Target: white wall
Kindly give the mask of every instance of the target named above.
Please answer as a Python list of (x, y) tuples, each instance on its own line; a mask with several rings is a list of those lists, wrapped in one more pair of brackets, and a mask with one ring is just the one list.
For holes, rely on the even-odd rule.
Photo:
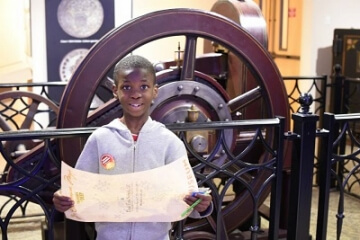
[[(331, 75), (332, 63), (331, 49), (334, 29), (339, 28), (360, 28), (360, 13), (359, 15), (360, 4), (360, 0), (299, 0), (303, 2), (302, 47), (301, 53), (300, 74), (304, 76), (324, 74)], [(190, 0), (174, 0), (165, 2), (160, 0), (149, 1), (133, 0), (115, 0), (116, 12), (116, 25), (118, 26), (132, 18), (148, 12), (171, 7), (183, 7), (200, 8), (208, 11), (216, 0), (200, 0), (196, 1)], [(46, 76), (46, 55), (44, 47), (45, 45), (44, 0), (31, 0), (32, 5), (31, 9), (32, 25), (32, 35), (34, 38), (32, 42), (32, 49), (33, 61), (31, 62), (33, 66), (33, 79), (36, 81), (43, 81)], [(26, 0), (20, 1), (16, 1), (0, 0), (0, 17), (2, 24), (0, 31), (1, 35), (8, 34), (23, 34), (23, 23), (19, 19), (21, 12), (15, 14), (10, 11), (22, 11), (23, 7), (15, 8), (19, 4), (23, 5)], [(6, 39), (13, 39), (12, 46), (17, 46), (15, 49), (8, 46), (0, 48), (1, 58), (13, 63), (9, 60), (18, 55), (18, 51), (24, 51), (24, 42), (18, 36), (11, 36)], [(151, 52), (149, 54), (154, 55), (163, 60), (173, 57), (173, 52), (176, 47), (174, 43), (174, 48), (165, 53), (161, 51)], [(8, 26), (12, 29), (18, 29), (21, 31), (5, 31)], [(21, 61), (26, 63), (25, 54), (20, 57)], [(2, 39), (2, 47), (5, 43)], [(5, 69), (4, 63), (1, 67)]]
[(360, 29), (360, 0), (344, 0), (340, 1), (336, 0), (303, 0), (303, 22), (302, 29), (303, 33), (302, 38), (302, 45), (300, 69), (300, 75), (309, 76), (325, 74), (330, 75), (332, 74), (332, 44), (334, 29), (341, 28), (355, 28)]
[(18, 1), (0, 0), (0, 21), (1, 25), (0, 30), (0, 83), (19, 82), (24, 82), (31, 79), (31, 69), (28, 60), (29, 48), (26, 41), (29, 33), (29, 26), (26, 24), (29, 16), (28, 9), (28, 5), (26, 1)]
[(47, 80), (46, 46), (45, 23), (45, 1), (31, 0), (31, 22), (32, 38), (31, 42), (32, 50), (32, 55), (33, 77), (33, 82), (46, 82)]
[[(217, 0), (173, 0), (169, 1), (159, 0), (146, 1), (140, 0), (126, 0), (121, 2), (121, 7), (117, 7), (117, 16), (118, 14), (122, 17), (116, 22), (120, 24), (129, 19), (136, 18), (145, 14), (156, 11), (161, 10), (173, 8), (190, 8), (206, 10), (210, 10), (213, 5)], [(185, 44), (185, 37), (171, 37), (169, 38), (163, 39), (151, 42), (142, 47), (135, 50), (134, 53), (137, 54), (142, 55), (146, 57), (153, 62), (168, 60), (174, 60), (175, 52), (177, 49), (179, 41), (182, 51)], [(198, 41), (197, 52), (202, 53), (203, 46), (202, 45), (203, 42), (200, 40)]]

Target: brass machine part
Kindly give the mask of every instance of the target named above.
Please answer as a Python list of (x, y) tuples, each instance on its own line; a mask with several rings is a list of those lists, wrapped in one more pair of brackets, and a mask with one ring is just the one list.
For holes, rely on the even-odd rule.
[(213, 49), (213, 52), (218, 53), (229, 53), (229, 50), (223, 46), (218, 44), (217, 42), (211, 41), (211, 45)]
[(176, 63), (176, 67), (179, 68), (181, 67), (183, 62), (184, 56), (183, 57), (184, 52), (185, 51), (181, 50), (180, 43), (179, 41), (177, 51), (173, 52), (175, 53), (174, 59)]
[(188, 114), (187, 118), (188, 122), (196, 122), (198, 120), (199, 114), (199, 110), (195, 105), (191, 105), (190, 109), (188, 110)]
[[(186, 138), (192, 147), (196, 152), (205, 154), (208, 153), (209, 149), (209, 140), (212, 139), (213, 134), (213, 130), (203, 130), (201, 131), (187, 131), (186, 134)], [(187, 112), (187, 122), (197, 122), (200, 112), (198, 108), (194, 105), (191, 105)]]

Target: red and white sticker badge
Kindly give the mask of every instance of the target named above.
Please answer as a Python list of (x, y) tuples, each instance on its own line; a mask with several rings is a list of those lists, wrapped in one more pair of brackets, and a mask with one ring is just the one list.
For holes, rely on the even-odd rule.
[(115, 166), (115, 161), (112, 155), (108, 154), (104, 154), (103, 156), (102, 154), (100, 161), (103, 168), (107, 170), (113, 169)]

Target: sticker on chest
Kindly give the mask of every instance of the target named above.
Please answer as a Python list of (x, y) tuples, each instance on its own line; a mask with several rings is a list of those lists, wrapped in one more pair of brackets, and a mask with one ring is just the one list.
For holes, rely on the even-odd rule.
[(115, 166), (115, 161), (113, 156), (109, 154), (105, 154), (101, 156), (100, 162), (103, 168), (107, 170), (113, 169)]

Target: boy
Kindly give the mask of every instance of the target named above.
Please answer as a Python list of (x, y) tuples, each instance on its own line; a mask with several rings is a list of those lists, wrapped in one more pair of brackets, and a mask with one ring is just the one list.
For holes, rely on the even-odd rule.
[[(76, 169), (103, 174), (121, 174), (147, 170), (159, 167), (174, 161), (187, 154), (185, 147), (179, 138), (162, 124), (151, 119), (149, 115), (149, 110), (153, 99), (157, 97), (158, 92), (154, 67), (146, 58), (133, 55), (125, 58), (118, 62), (114, 70), (114, 77), (115, 85), (113, 89), (114, 97), (118, 99), (123, 109), (123, 116), (96, 130), (89, 138), (76, 164)], [(100, 222), (95, 224), (97, 235), (97, 239), (102, 240), (128, 239), (141, 240), (169, 240), (168, 233), (171, 227), (171, 223), (163, 222), (150, 222), (122, 223)], [(199, 194), (195, 194), (195, 196), (187, 195), (184, 200), (189, 206), (197, 200), (201, 199), (200, 203), (194, 208), (196, 216), (207, 215), (212, 211), (211, 196)], [(64, 212), (73, 206), (73, 201), (68, 197), (62, 196), (57, 191), (52, 199), (55, 207), (59, 212)], [(105, 155), (112, 160), (110, 165), (108, 161), (101, 161), (101, 157)]]

